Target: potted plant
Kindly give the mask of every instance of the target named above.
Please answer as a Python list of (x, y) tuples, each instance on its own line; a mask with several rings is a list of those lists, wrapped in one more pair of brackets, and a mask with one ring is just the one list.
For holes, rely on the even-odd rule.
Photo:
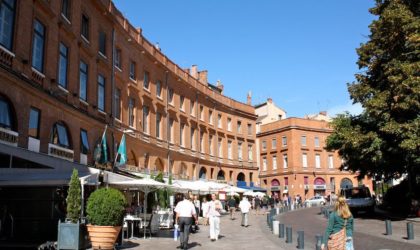
[(125, 210), (126, 202), (124, 195), (118, 190), (111, 188), (102, 188), (93, 192), (88, 199), (87, 204), (87, 216), (89, 223), (87, 226), (89, 236), (93, 249), (114, 249), (114, 245), (120, 231)]
[(84, 223), (80, 223), (81, 199), (81, 184), (79, 178), (77, 169), (73, 169), (73, 171), (69, 186), (68, 193), (66, 200), (67, 206), (67, 211), (66, 218), (65, 222), (59, 221), (58, 230), (58, 249), (81, 249), (87, 247), (87, 238), (86, 227)]

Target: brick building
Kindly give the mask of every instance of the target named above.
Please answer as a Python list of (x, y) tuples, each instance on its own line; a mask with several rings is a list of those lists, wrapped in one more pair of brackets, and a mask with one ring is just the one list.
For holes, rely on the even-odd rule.
[(288, 118), (261, 125), (261, 131), (257, 135), (260, 145), (260, 172), (261, 186), (264, 187), (274, 195), (278, 196), (286, 192), (293, 197), (298, 194), (305, 198), (310, 198), (316, 195), (327, 195), (333, 192), (337, 192), (343, 187), (356, 186), (360, 184), (364, 184), (372, 188), (367, 179), (358, 180), (357, 175), (346, 171), (340, 171), (341, 159), (337, 152), (331, 152), (324, 149), (327, 136), (333, 132), (327, 121), (318, 119), (320, 117), (327, 117), (325, 111), (319, 116), (309, 116), (316, 119), (304, 118)]
[[(123, 132), (127, 133), (128, 170), (146, 173), (161, 171), (166, 175), (172, 174), (175, 178), (192, 180), (200, 178), (250, 186), (257, 180), (255, 123), (257, 118), (254, 107), (234, 100), (223, 95), (223, 86), (220, 82), (213, 84), (208, 83), (206, 71), (193, 66), (189, 69), (182, 69), (162, 53), (158, 46), (152, 44), (143, 37), (141, 29), (133, 27), (109, 0), (53, 0), (43, 0), (27, 1), (9, 0), (0, 2), (0, 178), (1, 193), (11, 187), (17, 195), (18, 187), (27, 186), (50, 186), (44, 191), (45, 196), (51, 196), (59, 182), (47, 179), (53, 168), (69, 177), (73, 167), (82, 172), (94, 165), (93, 152), (107, 124), (108, 154), (112, 163)], [(19, 205), (14, 201), (0, 199), (14, 209)], [(36, 222), (26, 222), (26, 227), (35, 227)], [(56, 201), (54, 197), (45, 199), (47, 204)], [(28, 189), (19, 189), (23, 197)], [(22, 212), (14, 211), (17, 219)], [(27, 205), (35, 202), (24, 199)], [(48, 219), (54, 221), (53, 215)]]

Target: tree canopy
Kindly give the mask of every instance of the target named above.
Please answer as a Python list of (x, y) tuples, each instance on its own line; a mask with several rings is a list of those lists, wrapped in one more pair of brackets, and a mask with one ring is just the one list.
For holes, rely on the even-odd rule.
[(336, 117), (332, 123), (334, 131), (327, 140), (327, 150), (337, 150), (344, 161), (342, 168), (360, 172), (361, 176), (385, 176), (385, 178), (397, 177), (407, 174), (413, 177), (419, 174), (420, 162), (420, 22), (420, 0), (376, 0), (376, 5), (369, 11), (378, 18), (370, 24), (370, 31), (369, 40), (357, 49), (359, 73), (355, 74), (355, 81), (348, 84), (348, 90), (354, 103), (360, 103), (364, 109), (360, 115), (342, 114)]

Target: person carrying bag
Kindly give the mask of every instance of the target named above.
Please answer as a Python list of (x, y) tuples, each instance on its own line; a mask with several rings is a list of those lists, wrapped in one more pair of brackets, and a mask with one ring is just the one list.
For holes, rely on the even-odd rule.
[(321, 247), (322, 250), (324, 250), (327, 243), (328, 250), (354, 250), (353, 245), (353, 217), (346, 202), (345, 198), (341, 196), (338, 199), (335, 204), (334, 211), (330, 214), (327, 227), (325, 233)]

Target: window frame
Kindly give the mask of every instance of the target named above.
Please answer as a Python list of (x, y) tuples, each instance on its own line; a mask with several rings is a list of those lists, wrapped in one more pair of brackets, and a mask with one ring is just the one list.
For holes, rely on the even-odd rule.
[[(88, 90), (89, 72), (88, 74), (89, 69), (89, 65), (82, 60), (80, 60), (79, 63), (79, 99), (80, 99), (86, 102), (87, 100), (88, 92), (87, 94)], [(82, 78), (83, 74), (85, 76), (84, 91), (84, 98), (82, 95)], [(86, 65), (86, 69), (84, 69), (83, 70), (82, 65)]]
[(81, 19), (81, 34), (82, 38), (83, 38), (88, 42), (89, 42), (90, 36), (90, 20), (89, 16), (83, 13), (82, 12)]
[(98, 51), (102, 56), (106, 57), (107, 55), (107, 35), (103, 30), (99, 30), (98, 41)]
[[(45, 56), (45, 45), (46, 31), (46, 27), (39, 19), (35, 18), (33, 22), (33, 27), (32, 48), (32, 60), (31, 64), (32, 68), (33, 68), (39, 72), (42, 73), (44, 72)], [(34, 47), (41, 41), (42, 41), (42, 45), (38, 48)], [(37, 24), (42, 28), (42, 32), (38, 30), (37, 29)], [(38, 55), (36, 52), (37, 48), (38, 50), (39, 48), (40, 52)], [(40, 55), (40, 59), (35, 58)], [(38, 61), (41, 64), (37, 65)]]
[[(99, 111), (105, 112), (105, 108), (106, 90), (106, 79), (103, 75), (99, 74), (98, 73), (97, 82), (97, 107)], [(101, 101), (101, 93), (103, 98), (102, 103)], [(104, 80), (102, 81), (99, 80)]]
[[(28, 136), (32, 138), (39, 139), (40, 137), (40, 126), (41, 110), (37, 108), (33, 107), (30, 108), (29, 117), (28, 132)], [(32, 116), (32, 112), (36, 112), (37, 115), (36, 120), (37, 118), (36, 125), (36, 134), (34, 137), (31, 132), (32, 127), (31, 126)]]
[(144, 72), (143, 83), (143, 88), (147, 90), (150, 90), (150, 74), (149, 72), (145, 70)]
[[(68, 81), (68, 75), (69, 55), (69, 47), (68, 47), (62, 42), (59, 43), (59, 48), (58, 53), (59, 51), (58, 70), (57, 81), (59, 85), (65, 89), (67, 89)], [(61, 50), (64, 49), (64, 51)]]
[(136, 62), (132, 60), (130, 60), (130, 63), (129, 78), (134, 81), (138, 80), (136, 78)]
[(63, 18), (64, 17), (69, 23), (71, 20), (71, 1), (67, 0), (62, 0), (61, 3), (61, 8), (60, 12)]
[(7, 37), (8, 41), (7, 40), (7, 44), (3, 43), (3, 40), (0, 40), (0, 45), (7, 49), (7, 50), (11, 51), (13, 50), (14, 38), (15, 25), (16, 11), (16, 2), (17, 1), (13, 0), (13, 6), (10, 6), (8, 2), (4, 1), (1, 1), (1, 5), (5, 5), (2, 7), (5, 8), (13, 13), (11, 16), (11, 20), (8, 21), (10, 22), (2, 22), (4, 23), (8, 23), (10, 26), (8, 31), (11, 33), (6, 35), (8, 36), (3, 36), (3, 33), (7, 33), (4, 30), (6, 29), (1, 29), (2, 33), (0, 33), (0, 37)]
[(121, 113), (121, 90), (120, 88), (116, 88), (115, 90), (114, 100), (116, 109), (115, 110), (115, 118), (120, 121), (122, 120)]
[(142, 109), (142, 131), (147, 134), (151, 133), (150, 132), (149, 123), (150, 109), (149, 107), (144, 105)]
[[(87, 155), (89, 153), (90, 149), (89, 145), (88, 134), (86, 130), (81, 128), (80, 131), (80, 150), (81, 154), (85, 154)], [(85, 134), (86, 141), (87, 145), (83, 145), (86, 143), (84, 143), (84, 139), (83, 134)]]

